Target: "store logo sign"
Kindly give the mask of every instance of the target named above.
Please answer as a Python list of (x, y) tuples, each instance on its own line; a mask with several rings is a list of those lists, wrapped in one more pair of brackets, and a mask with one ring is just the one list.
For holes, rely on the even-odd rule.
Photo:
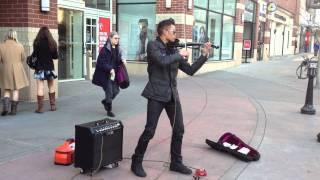
[(110, 33), (110, 18), (100, 17), (99, 18), (99, 50), (103, 47), (108, 38), (108, 34)]
[(251, 40), (244, 40), (243, 43), (243, 50), (250, 50), (251, 48)]

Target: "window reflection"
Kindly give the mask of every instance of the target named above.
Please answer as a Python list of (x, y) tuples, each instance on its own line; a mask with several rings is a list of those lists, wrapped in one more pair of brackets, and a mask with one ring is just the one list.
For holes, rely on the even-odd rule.
[(234, 16), (235, 14), (235, 12), (236, 0), (224, 0), (224, 13), (230, 15)]
[[(208, 33), (210, 42), (214, 43), (216, 45), (220, 45), (221, 37), (221, 14), (214, 13), (210, 12), (209, 15), (208, 23), (209, 31)], [(220, 56), (220, 52), (219, 50), (215, 50), (213, 54), (213, 49), (209, 56), (209, 58), (215, 60), (219, 60)]]
[(120, 38), (121, 36), (120, 43), (121, 47), (125, 54), (128, 61), (129, 60), (146, 61), (146, 48), (148, 41), (155, 39), (155, 26), (156, 28), (155, 19), (155, 4), (119, 4), (118, 9), (119, 9), (118, 13), (119, 21), (118, 27)]
[[(209, 60), (218, 60), (233, 59), (233, 54), (234, 34), (235, 6), (236, 0), (205, 0), (207, 1), (194, 0), (194, 17), (195, 19), (193, 29), (193, 41), (202, 43), (208, 41), (208, 40), (215, 45), (221, 46), (220, 49), (214, 49), (210, 52), (209, 56)], [(200, 55), (200, 50), (195, 49), (193, 52), (193, 61)]]
[(213, 11), (220, 12), (220, 14), (223, 10), (223, 0), (209, 0), (209, 9)]
[(104, 10), (110, 10), (110, 0), (84, 0), (85, 2), (85, 6), (87, 7), (99, 9)]
[(86, 51), (92, 53), (92, 66), (95, 67), (96, 63), (96, 54), (97, 48), (96, 50), (97, 40), (97, 23), (96, 25), (97, 20), (92, 18), (86, 18)]
[(59, 58), (58, 65), (59, 63), (58, 70), (58, 79), (75, 79), (83, 77), (83, 22), (82, 16), (83, 18), (83, 12), (81, 11), (72, 10), (60, 8), (58, 10), (58, 46)]
[(221, 59), (232, 59), (232, 55), (233, 43), (234, 26), (234, 22), (233, 18), (232, 18), (228, 16), (224, 16), (223, 21), (223, 31), (222, 38), (221, 55)]

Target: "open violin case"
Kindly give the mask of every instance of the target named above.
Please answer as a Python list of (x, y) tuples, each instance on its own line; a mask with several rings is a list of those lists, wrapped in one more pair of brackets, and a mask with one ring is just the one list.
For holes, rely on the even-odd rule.
[(215, 142), (208, 139), (206, 139), (206, 143), (211, 147), (216, 150), (224, 152), (229, 154), (243, 161), (249, 162), (250, 161), (256, 161), (260, 159), (260, 153), (256, 150), (242, 141), (240, 138), (233, 134), (229, 132), (228, 132), (224, 134), (219, 138), (218, 142)]

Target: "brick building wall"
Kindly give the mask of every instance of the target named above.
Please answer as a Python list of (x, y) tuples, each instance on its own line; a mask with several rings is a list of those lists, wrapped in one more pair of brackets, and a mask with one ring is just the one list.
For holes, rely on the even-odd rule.
[[(270, 34), (271, 30), (270, 26), (270, 22), (271, 21), (267, 20), (265, 26), (265, 30), (264, 43), (266, 44), (270, 44)], [(269, 35), (268, 36), (266, 35), (268, 32)]]
[(236, 28), (235, 35), (234, 39), (235, 43), (242, 43), (243, 41), (243, 27), (244, 25), (242, 21), (242, 16), (244, 13), (244, 0), (237, 0), (235, 23)]
[(36, 27), (47, 26), (52, 29), (57, 29), (57, 0), (50, 0), (50, 12), (40, 12), (40, 0), (1, 0), (0, 7), (0, 27)]
[[(175, 19), (176, 25), (177, 38), (182, 39), (186, 39), (184, 38), (191, 40), (192, 38), (192, 29), (193, 27), (191, 23), (190, 25), (190, 20), (187, 19), (190, 18), (193, 14), (193, 8), (189, 9), (184, 5), (188, 5), (188, 0), (172, 0), (171, 2), (171, 6), (170, 8), (166, 8), (166, 4), (165, 0), (157, 0), (156, 8), (156, 12), (157, 16), (160, 15), (167, 15), (166, 18), (170, 18), (170, 16)], [(183, 17), (181, 18), (174, 18), (176, 16)], [(162, 19), (159, 19), (158, 23)]]
[(276, 3), (278, 7), (280, 7), (287, 10), (288, 11), (294, 14), (295, 13), (296, 13), (297, 8), (299, 1), (300, 0), (272, 0), (272, 2)]
[[(171, 0), (171, 8), (166, 8), (165, 5), (165, 1), (167, 0), (157, 0), (157, 5), (156, 10), (157, 8), (157, 13), (161, 14), (172, 13), (185, 13), (185, 5), (189, 4), (188, 3), (188, 0)], [(187, 12), (187, 14), (191, 15), (193, 14), (193, 10), (192, 9), (188, 9)]]
[[(33, 49), (32, 45), (35, 38), (38, 32), (40, 27), (44, 26), (48, 26), (52, 34), (56, 41), (58, 40), (58, 36), (57, 7), (57, 0), (50, 0), (50, 12), (40, 12), (40, 0), (0, 0), (0, 41), (2, 41), (9, 29), (17, 30), (18, 38), (19, 42), (24, 46), (25, 52), (28, 55), (32, 53)], [(33, 72), (24, 62), (24, 65), (30, 84), (28, 87), (24, 88), (20, 91), (20, 100), (32, 101), (36, 101), (36, 83), (33, 77)], [(58, 84), (56, 81), (56, 94), (58, 97)], [(58, 65), (57, 61), (54, 61), (56, 70), (58, 69)], [(47, 93), (46, 92), (45, 95), (47, 99)], [(45, 90), (47, 92), (48, 90), (46, 87)]]
[[(296, 25), (300, 24), (299, 23), (299, 16), (300, 6), (301, 0), (273, 0), (271, 1), (277, 4), (278, 7), (282, 7), (281, 8), (286, 10), (293, 14), (295, 14), (294, 19), (295, 26)], [(269, 1), (271, 2), (270, 0)]]

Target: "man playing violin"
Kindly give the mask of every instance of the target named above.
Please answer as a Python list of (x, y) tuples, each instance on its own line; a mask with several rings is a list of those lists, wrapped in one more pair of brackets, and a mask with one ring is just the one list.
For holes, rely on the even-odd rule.
[(158, 37), (154, 40), (149, 42), (147, 46), (147, 55), (149, 80), (145, 88), (142, 93), (143, 97), (147, 98), (148, 102), (147, 107), (147, 119), (144, 131), (140, 137), (134, 153), (132, 156), (132, 160), (131, 169), (136, 176), (143, 177), (147, 177), (142, 165), (143, 158), (149, 142), (154, 136), (161, 112), (165, 109), (170, 121), (172, 128), (171, 146), (170, 153), (171, 155), (170, 170), (185, 174), (191, 174), (193, 171), (183, 164), (181, 151), (184, 128), (182, 111), (177, 88), (177, 80), (178, 69), (179, 69), (191, 76), (198, 71), (207, 60), (211, 44), (210, 42), (205, 43), (200, 57), (191, 66), (187, 61), (189, 54), (188, 50), (182, 49), (179, 51), (171, 46), (169, 48), (168, 44), (173, 43), (176, 39), (176, 30), (174, 20), (170, 18), (159, 22), (157, 29)]

